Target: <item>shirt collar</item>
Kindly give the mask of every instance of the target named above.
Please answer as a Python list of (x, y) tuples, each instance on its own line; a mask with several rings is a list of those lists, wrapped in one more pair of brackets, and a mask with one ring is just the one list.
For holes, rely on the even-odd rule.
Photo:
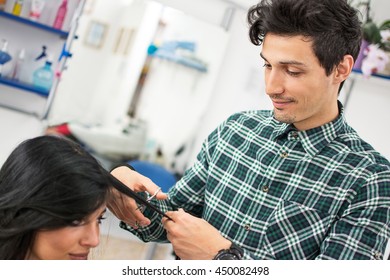
[(307, 153), (311, 156), (313, 156), (317, 154), (340, 134), (340, 132), (344, 130), (346, 123), (344, 113), (344, 109), (340, 101), (338, 101), (339, 112), (339, 116), (333, 121), (312, 129), (302, 131), (298, 131), (293, 124), (289, 124), (278, 122), (277, 120), (273, 119), (275, 126), (272, 137), (275, 139), (286, 137), (293, 131), (295, 131), (294, 133), (298, 135), (299, 140)]

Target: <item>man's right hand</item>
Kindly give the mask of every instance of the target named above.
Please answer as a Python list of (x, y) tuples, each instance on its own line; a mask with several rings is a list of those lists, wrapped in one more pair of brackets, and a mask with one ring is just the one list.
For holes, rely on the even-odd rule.
[[(136, 229), (140, 226), (146, 226), (150, 224), (150, 220), (143, 215), (135, 201), (135, 200), (125, 195), (114, 189), (113, 192), (113, 196), (108, 205), (109, 210), (119, 219)], [(136, 192), (147, 192), (151, 195), (155, 194), (160, 188), (148, 178), (132, 170), (126, 166), (121, 166), (112, 170), (111, 174), (131, 189)], [(160, 200), (168, 198), (166, 194), (159, 191), (155, 198)]]

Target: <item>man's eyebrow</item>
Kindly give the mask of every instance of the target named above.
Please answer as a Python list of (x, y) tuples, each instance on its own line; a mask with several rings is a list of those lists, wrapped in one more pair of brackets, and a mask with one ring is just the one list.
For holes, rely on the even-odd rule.
[(261, 58), (265, 60), (265, 61), (269, 61), (262, 55), (264, 54), (260, 53)]
[[(289, 65), (294, 64), (292, 65), (297, 65), (306, 67), (306, 64), (303, 63), (299, 61), (293, 60), (287, 60), (285, 61), (279, 61), (278, 64), (285, 65)], [(261, 52), (260, 55), (265, 61), (268, 61)]]

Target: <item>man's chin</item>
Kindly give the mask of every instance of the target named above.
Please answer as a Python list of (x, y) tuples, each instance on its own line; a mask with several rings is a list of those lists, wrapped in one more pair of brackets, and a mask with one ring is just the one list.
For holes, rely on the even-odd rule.
[(294, 123), (295, 119), (294, 117), (285, 114), (281, 114), (280, 110), (274, 109), (274, 118), (278, 121), (283, 123), (290, 124)]

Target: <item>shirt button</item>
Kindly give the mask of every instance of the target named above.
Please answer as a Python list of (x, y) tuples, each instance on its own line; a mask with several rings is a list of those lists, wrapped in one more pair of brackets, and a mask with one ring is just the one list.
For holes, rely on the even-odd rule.
[(298, 137), (298, 133), (296, 131), (292, 131), (294, 132), (291, 132), (291, 136), (294, 138), (297, 138)]
[(268, 192), (269, 191), (269, 187), (267, 186), (263, 186), (262, 189), (263, 192)]
[(374, 258), (377, 260), (382, 260), (382, 254), (379, 252), (375, 252), (374, 254)]
[(279, 155), (283, 158), (287, 158), (288, 157), (288, 153), (287, 152), (283, 152)]
[(250, 229), (250, 224), (245, 224), (244, 229), (247, 231), (251, 230)]

